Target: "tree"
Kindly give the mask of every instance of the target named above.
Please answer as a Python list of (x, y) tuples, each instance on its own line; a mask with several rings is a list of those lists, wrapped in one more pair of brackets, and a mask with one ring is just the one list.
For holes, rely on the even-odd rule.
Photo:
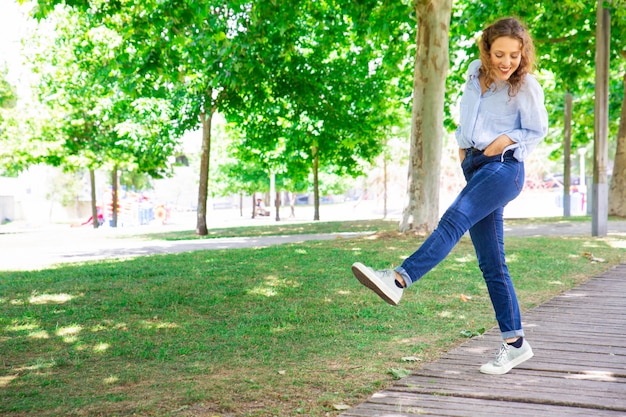
[[(58, 8), (49, 17), (54, 26), (53, 35), (46, 33), (33, 42), (49, 42), (32, 59), (36, 70), (42, 77), (38, 88), (40, 100), (47, 107), (47, 116), (42, 135), (34, 139), (46, 149), (40, 156), (38, 160), (72, 171), (82, 168), (89, 169), (93, 187), (93, 173), (96, 168), (107, 167), (112, 170), (113, 204), (113, 226), (117, 224), (117, 173), (120, 168), (146, 173), (154, 177), (168, 174), (169, 164), (168, 159), (175, 150), (176, 143), (172, 137), (169, 105), (164, 100), (150, 97), (146, 98), (122, 91), (118, 82), (118, 74), (109, 70), (108, 62), (115, 58), (115, 45), (121, 41), (116, 33), (101, 26), (94, 25), (83, 15), (72, 13), (70, 9)], [(92, 216), (97, 219), (95, 191), (92, 187)]]
[[(207, 235), (206, 216), (209, 166), (211, 147), (211, 127), (213, 115), (220, 107), (226, 89), (237, 83), (238, 59), (245, 55), (246, 45), (233, 41), (240, 33), (245, 31), (249, 5), (242, 1), (217, 2), (167, 0), (163, 2), (104, 2), (85, 0), (66, 2), (97, 25), (103, 25), (120, 36), (120, 42), (113, 50), (117, 58), (108, 64), (108, 69), (118, 75), (121, 89), (128, 92), (133, 91), (142, 96), (168, 99), (175, 108), (176, 117), (174, 126), (179, 134), (200, 126), (202, 130), (202, 152), (200, 170), (196, 232), (201, 235)], [(47, 16), (57, 4), (65, 4), (65, 0), (39, 0), (37, 16)]]
[[(626, 217), (626, 100), (623, 98), (622, 103), (619, 128), (618, 132), (615, 156), (609, 191), (609, 203), (608, 214), (615, 216)], [(624, 73), (623, 81), (624, 91), (624, 96), (626, 99), (626, 73)], [(626, 59), (626, 52), (623, 58)]]
[(452, 1), (448, 0), (427, 1), (423, 0), (415, 0), (414, 5), (417, 18), (417, 48), (415, 56), (415, 64), (410, 158), (408, 180), (408, 204), (405, 208), (400, 226), (400, 231), (414, 230), (419, 233), (428, 234), (434, 229), (439, 213), (438, 209), (440, 160), (443, 134), (444, 102), (446, 78), (449, 65), (448, 48)]
[(620, 120), (616, 143), (616, 149), (608, 197), (609, 201), (608, 214), (615, 216), (626, 217), (626, 63), (626, 16), (626, 2), (622, 1), (613, 1), (613, 12), (614, 14), (612, 32), (612, 42), (613, 48), (617, 53), (613, 59), (619, 62), (622, 77), (621, 78), (622, 88)]
[[(16, 92), (14, 87), (6, 80), (7, 70), (0, 70), (0, 107), (5, 109), (15, 107), (17, 98)], [(0, 117), (0, 121), (2, 120)]]
[(4, 175), (14, 175), (21, 170), (26, 161), (29, 157), (20, 140), (21, 136), (18, 132), (26, 130), (31, 125), (20, 116), (23, 116), (17, 108), (18, 102), (15, 87), (10, 84), (6, 79), (7, 69), (0, 71), (0, 142), (2, 145), (0, 148), (0, 171)]
[[(398, 69), (406, 54), (405, 44), (400, 40), (407, 28), (401, 24), (410, 10), (402, 5), (391, 6), (374, 1), (346, 5), (338, 2), (324, 2), (306, 1), (288, 10), (281, 8), (273, 9), (271, 20), (260, 11), (250, 23), (255, 32), (267, 34), (268, 42), (255, 44), (251, 51), (266, 77), (238, 91), (237, 103), (226, 110), (230, 120), (236, 121), (245, 134), (239, 146), (246, 149), (254, 149), (265, 158), (264, 164), (270, 171), (281, 172), (284, 178), (302, 177), (301, 169), (306, 166), (311, 175), (314, 198), (314, 220), (319, 220), (320, 174), (323, 171), (340, 175), (359, 175), (382, 149), (385, 129), (396, 121), (392, 109), (402, 106), (396, 82)], [(281, 21), (279, 32), (272, 28)]]

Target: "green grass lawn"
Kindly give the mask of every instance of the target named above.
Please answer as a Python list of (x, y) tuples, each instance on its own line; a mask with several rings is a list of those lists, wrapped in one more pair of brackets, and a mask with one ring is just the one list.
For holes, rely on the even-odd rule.
[[(360, 238), (317, 241), (255, 249), (221, 250), (141, 257), (131, 260), (68, 265), (34, 272), (0, 272), (0, 414), (4, 416), (334, 416), (338, 405), (355, 405), (394, 381), (390, 369), (420, 367), (420, 362), (402, 362), (403, 357), (414, 356), (428, 362), (465, 340), (465, 335), (495, 326), (492, 310), (470, 241), (465, 237), (446, 260), (406, 292), (399, 308), (387, 305), (353, 279), (349, 266), (357, 260), (379, 269), (397, 265), (418, 247), (422, 239), (396, 233), (393, 221), (319, 223), (319, 230), (300, 225), (230, 231), (231, 235), (249, 235), (378, 230), (376, 234)], [(625, 260), (625, 238), (558, 237), (508, 238), (507, 243), (508, 260), (523, 309), (531, 308)], [(180, 232), (160, 239), (193, 237), (192, 232)], [(591, 262), (588, 253), (607, 262)]]

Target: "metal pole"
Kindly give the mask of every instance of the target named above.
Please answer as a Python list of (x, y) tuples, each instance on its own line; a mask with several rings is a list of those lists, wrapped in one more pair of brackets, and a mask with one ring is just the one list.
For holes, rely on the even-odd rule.
[(571, 135), (572, 113), (572, 94), (568, 92), (565, 96), (564, 117), (564, 159), (563, 204), (563, 217), (571, 217), (571, 196), (570, 192), (571, 188), (570, 186), (571, 182)]

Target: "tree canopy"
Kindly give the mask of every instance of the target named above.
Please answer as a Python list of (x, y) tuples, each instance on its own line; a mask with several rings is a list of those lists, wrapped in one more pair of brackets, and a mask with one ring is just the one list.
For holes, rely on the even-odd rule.
[[(238, 176), (241, 187), (252, 172), (276, 175), (279, 185), (297, 190), (306, 182), (315, 194), (316, 216), (319, 220), (319, 172), (343, 176), (361, 176), (385, 149), (386, 136), (392, 127), (404, 124), (414, 106), (415, 57), (427, 59), (419, 44), (419, 30), (435, 13), (420, 2), (370, 0), (355, 2), (305, 0), (288, 6), (273, 0), (106, 2), (95, 0), (38, 0), (33, 14), (42, 22), (56, 22), (54, 42), (37, 54), (34, 61), (41, 74), (39, 97), (44, 112), (27, 123), (18, 123), (14, 117), (3, 121), (2, 141), (16, 151), (15, 135), (21, 128), (30, 140), (19, 152), (7, 152), (2, 164), (14, 171), (39, 161), (71, 168), (120, 167), (157, 176), (168, 175), (169, 162), (177, 151), (177, 139), (186, 131), (202, 129), (202, 150), (198, 197), (197, 233), (206, 234), (206, 202), (210, 187), (209, 172)], [(445, 125), (451, 132), (456, 126), (454, 112), (468, 63), (477, 56), (475, 41), (485, 24), (505, 15), (516, 15), (527, 24), (537, 43), (539, 76), (545, 88), (552, 128), (548, 140), (559, 144), (565, 93), (574, 94), (574, 147), (585, 147), (593, 138), (593, 87), (596, 3), (579, 0), (522, 3), (502, 0), (483, 2), (456, 1), (450, 10), (449, 55), (444, 48), (438, 54), (449, 60), (445, 97)], [(613, 0), (611, 82), (611, 137), (615, 139), (623, 100), (623, 76), (626, 69), (626, 14), (623, 0)], [(234, 127), (230, 147), (232, 157), (227, 170), (210, 170), (212, 119), (220, 111)], [(0, 81), (0, 98), (4, 104), (14, 101), (10, 86)], [(418, 182), (438, 175), (437, 164), (417, 176)], [(438, 108), (427, 95), (417, 99), (425, 111)], [(429, 28), (430, 36), (446, 25)], [(555, 147), (554, 157), (560, 156), (561, 148)], [(36, 42), (47, 45), (43, 37)]]

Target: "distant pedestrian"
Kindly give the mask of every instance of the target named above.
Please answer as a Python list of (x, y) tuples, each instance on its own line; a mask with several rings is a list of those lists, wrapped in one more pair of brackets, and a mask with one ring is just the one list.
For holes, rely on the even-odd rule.
[(533, 42), (526, 28), (516, 19), (506, 17), (485, 28), (479, 41), (480, 59), (471, 63), (460, 104), (460, 125), (456, 132), (461, 165), (467, 184), (443, 215), (437, 227), (416, 252), (393, 270), (376, 271), (358, 262), (353, 264), (352, 271), (358, 280), (392, 305), (397, 305), (405, 289), (416, 282), (445, 258), (464, 234), (469, 231), (490, 297), (503, 340), (495, 359), (479, 368), (481, 372), (491, 374), (504, 374), (533, 356), (532, 349), (525, 339), (518, 302), (505, 259), (504, 245), (503, 208), (518, 196), (524, 185), (524, 160), (547, 133), (548, 121), (542, 88), (531, 74), (535, 58)]
[(255, 210), (255, 214), (258, 216), (269, 216), (269, 211), (267, 210), (263, 201), (261, 198), (258, 198), (256, 202)]

